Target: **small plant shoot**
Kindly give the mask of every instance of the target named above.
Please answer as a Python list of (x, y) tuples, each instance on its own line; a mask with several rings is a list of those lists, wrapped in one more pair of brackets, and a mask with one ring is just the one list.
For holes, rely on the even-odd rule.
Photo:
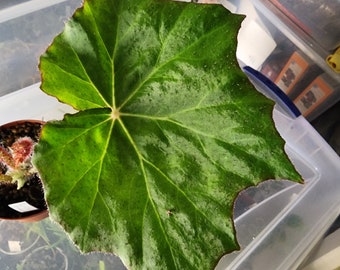
[(79, 112), (66, 115), (62, 121), (51, 121), (43, 127), (40, 141), (35, 148), (34, 161), (43, 181), (51, 217), (62, 225), (77, 245), (85, 252), (94, 251), (112, 252), (119, 256), (128, 269), (213, 269), (222, 255), (238, 249), (232, 217), (234, 199), (241, 190), (268, 179), (282, 179), (302, 181), (283, 150), (284, 142), (276, 131), (272, 118), (273, 103), (255, 90), (239, 67), (236, 58), (237, 36), (243, 17), (232, 14), (220, 5), (207, 5), (159, 0), (85, 0), (84, 5), (77, 11), (41, 58), (42, 90), (73, 107)]
[(33, 152), (34, 144), (33, 140), (29, 137), (22, 137), (13, 143), (11, 147), (7, 148), (0, 146), (0, 162), (4, 168), (4, 172), (0, 172), (0, 181), (15, 183), (17, 184), (17, 188), (19, 189), (24, 186), (27, 181), (37, 173), (36, 169), (32, 165), (31, 161), (31, 157)]

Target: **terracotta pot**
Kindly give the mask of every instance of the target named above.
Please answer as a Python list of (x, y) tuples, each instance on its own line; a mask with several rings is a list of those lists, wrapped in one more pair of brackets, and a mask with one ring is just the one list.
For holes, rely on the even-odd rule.
[[(38, 221), (47, 217), (48, 213), (47, 206), (45, 200), (43, 188), (39, 175), (35, 174), (27, 181), (23, 187), (18, 190), (16, 183), (0, 182), (0, 219), (9, 220), (14, 220), (26, 222)], [(0, 126), (0, 144), (4, 147), (10, 147), (14, 141), (21, 137), (31, 137), (33, 141), (37, 142), (39, 139), (41, 129), (44, 122), (35, 120), (21, 120), (8, 123), (4, 125)], [(6, 170), (6, 166), (0, 163), (0, 169), (3, 174)]]

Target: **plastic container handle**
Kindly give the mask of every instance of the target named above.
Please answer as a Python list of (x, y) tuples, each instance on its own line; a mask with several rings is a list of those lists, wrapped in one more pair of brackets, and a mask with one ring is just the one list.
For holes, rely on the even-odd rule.
[(301, 113), (297, 107), (295, 105), (283, 91), (273, 82), (264, 75), (258, 71), (248, 66), (244, 66), (243, 70), (248, 77), (254, 82), (254, 84), (268, 96), (276, 102), (287, 114), (293, 118), (300, 117)]

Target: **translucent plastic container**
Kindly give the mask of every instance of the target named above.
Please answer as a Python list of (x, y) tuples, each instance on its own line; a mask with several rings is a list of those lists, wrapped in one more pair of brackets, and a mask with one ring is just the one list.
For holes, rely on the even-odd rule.
[[(302, 116), (295, 118), (289, 116), (277, 105), (273, 113), (274, 121), (279, 132), (286, 142), (286, 152), (305, 180), (305, 184), (298, 184), (288, 181), (265, 181), (257, 187), (249, 188), (240, 194), (235, 204), (234, 214), (238, 240), (242, 248), (240, 252), (235, 252), (222, 258), (216, 269), (220, 270), (225, 269), (293, 269), (300, 265), (336, 218), (340, 212), (340, 158), (324, 140)], [(42, 93), (37, 84), (0, 98), (0, 124), (19, 119), (61, 119), (66, 112), (73, 112), (73, 109), (68, 106), (61, 104), (55, 99)]]
[[(233, 12), (247, 15), (238, 37), (238, 57), (242, 64), (250, 66), (260, 71), (280, 86), (290, 98), (298, 104), (307, 120), (311, 121), (320, 115), (340, 100), (340, 49), (334, 51), (340, 44), (340, 19), (340, 6), (338, 0), (306, 1), (272, 0), (268, 1), (258, 0), (221, 0), (222, 4)], [(324, 81), (321, 86), (320, 80)], [(300, 11), (305, 9), (305, 13)]]
[[(340, 158), (304, 118), (287, 115), (280, 107), (276, 105), (273, 115), (277, 129), (285, 140), (287, 153), (305, 180), (305, 184), (296, 184), (287, 180), (279, 181), (267, 181), (256, 187), (250, 188), (241, 193), (235, 204), (234, 214), (238, 240), (241, 246), (241, 251), (224, 256), (216, 268), (220, 270), (225, 269), (294, 269), (301, 264), (335, 219), (340, 214)], [(0, 124), (20, 119), (35, 119), (42, 120), (61, 119), (66, 112), (73, 112), (72, 108), (57, 102), (57, 100), (42, 93), (39, 89), (39, 84), (31, 84), (39, 79), (37, 69), (38, 57), (52, 40), (53, 36), (62, 29), (63, 23), (81, 1), (65, 1), (61, 0), (53, 1), (43, 0), (46, 5), (38, 5), (42, 0), (32, 0), (16, 5), (18, 13), (9, 12), (9, 7), (0, 11), (0, 55), (8, 55), (1, 58), (0, 91)], [(31, 32), (27, 31), (17, 32), (31, 16), (35, 26), (30, 26)], [(3, 95), (26, 85), (31, 85), (26, 88), (7, 95)], [(1, 256), (0, 267), (2, 262), (13, 259), (12, 257)], [(34, 47), (29, 39), (33, 39), (38, 43)], [(18, 48), (18, 53), (12, 52), (13, 48)], [(57, 16), (47, 20), (45, 16)], [(69, 254), (70, 258), (76, 255)], [(21, 78), (16, 78), (19, 73)], [(47, 24), (51, 25), (44, 29)]]
[(313, 42), (319, 43), (325, 50), (332, 50), (340, 46), (340, 22), (339, 18), (340, 14), (340, 6), (338, 0), (316, 0), (302, 1), (280, 0), (272, 0), (268, 1), (261, 0), (262, 2), (276, 13), (278, 17), (282, 18), (286, 24), (290, 24), (294, 29), (298, 28), (307, 35), (315, 41)]
[(247, 69), (246, 72), (260, 92), (264, 93), (272, 99), (277, 100), (277, 104), (274, 109), (273, 116), (277, 130), (286, 142), (285, 149), (289, 157), (305, 181), (305, 184), (298, 184), (288, 181), (277, 181), (269, 180), (241, 192), (235, 203), (234, 220), (241, 251), (227, 255), (221, 259), (217, 269), (295, 269), (301, 265), (308, 255), (340, 213), (340, 158), (318, 133), (300, 113), (289, 99), (270, 81), (256, 71)]
[[(270, 196), (255, 204), (248, 210), (235, 219), (238, 240), (241, 246), (241, 251), (230, 254), (221, 259), (217, 269), (295, 269), (301, 264), (340, 213), (340, 158), (333, 150), (302, 116), (295, 119), (289, 117), (276, 108), (273, 113), (277, 129), (286, 142), (286, 151), (305, 181), (303, 185), (286, 182), (282, 182), (282, 189)], [(252, 191), (253, 197), (260, 193), (265, 193), (278, 183), (268, 181), (262, 184)], [(240, 205), (239, 201), (236, 206)]]
[(52, 40), (55, 35), (62, 30), (64, 23), (72, 14), (76, 7), (81, 4), (81, 0), (22, 0), (18, 1), (3, 1), (7, 4), (0, 3), (0, 77), (0, 96), (33, 84), (40, 81), (40, 76), (38, 70), (39, 57), (45, 50)]

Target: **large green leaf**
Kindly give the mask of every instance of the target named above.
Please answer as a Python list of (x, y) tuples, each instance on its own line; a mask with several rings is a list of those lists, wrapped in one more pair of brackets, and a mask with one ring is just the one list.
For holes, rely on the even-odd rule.
[(66, 115), (64, 120), (45, 124), (39, 144), (35, 149), (35, 163), (44, 182), (50, 215), (63, 225), (83, 251), (99, 250), (116, 253), (129, 269), (211, 269), (223, 254), (238, 249), (232, 219), (233, 202), (239, 191), (267, 179), (300, 179), (283, 151), (284, 143), (275, 129), (271, 116), (273, 103), (254, 90), (238, 66), (235, 55), (238, 30), (243, 17), (231, 14), (221, 6), (151, 0), (88, 0), (74, 15), (41, 58), (42, 89), (80, 111), (73, 115)]

